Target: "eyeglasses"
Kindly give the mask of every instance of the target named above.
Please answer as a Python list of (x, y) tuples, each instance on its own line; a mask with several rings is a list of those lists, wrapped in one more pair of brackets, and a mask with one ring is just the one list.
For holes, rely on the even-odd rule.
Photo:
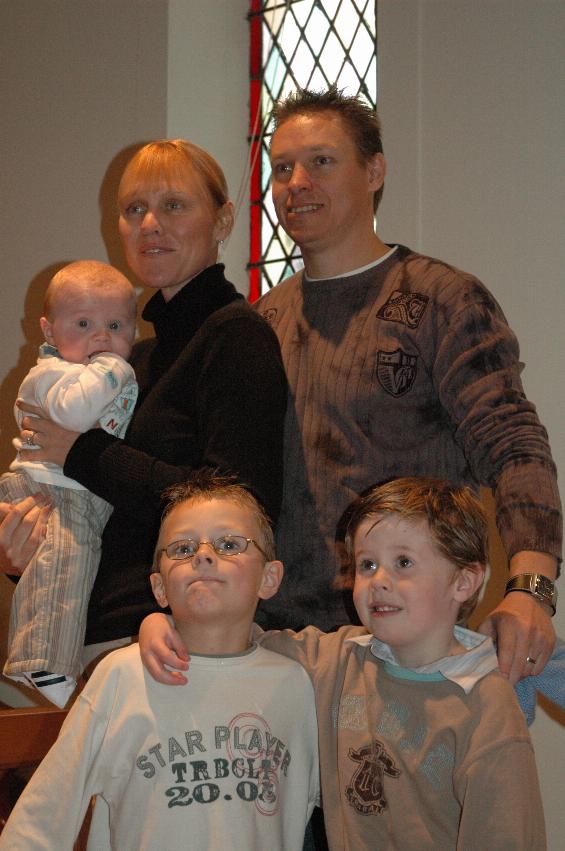
[(189, 560), (195, 556), (199, 548), (202, 544), (206, 544), (214, 549), (217, 554), (223, 557), (229, 557), (239, 555), (243, 553), (247, 550), (249, 544), (254, 544), (264, 557), (268, 560), (268, 556), (261, 547), (255, 540), (243, 536), (233, 535), (223, 535), (212, 541), (198, 541), (191, 539), (184, 539), (173, 542), (166, 547), (159, 550), (159, 554), (165, 552), (170, 560)]

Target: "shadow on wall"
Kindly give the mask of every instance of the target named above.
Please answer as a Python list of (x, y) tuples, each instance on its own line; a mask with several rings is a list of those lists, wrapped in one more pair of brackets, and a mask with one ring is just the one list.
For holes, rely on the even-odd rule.
[[(140, 316), (144, 306), (153, 293), (150, 289), (145, 289), (127, 265), (118, 230), (118, 208), (117, 203), (118, 189), (121, 177), (128, 162), (139, 149), (152, 140), (146, 140), (130, 145), (119, 151), (110, 162), (103, 177), (99, 194), (100, 222), (100, 232), (106, 248), (110, 264), (116, 267), (131, 280), (138, 294), (138, 316)], [(138, 332), (141, 339), (153, 334), (152, 327), (138, 319)]]
[(39, 345), (44, 341), (38, 321), (42, 315), (45, 293), (50, 280), (56, 272), (70, 261), (62, 260), (46, 267), (35, 276), (30, 283), (24, 300), (23, 315), (21, 322), (22, 331), (25, 341), (21, 347), (16, 365), (8, 372), (0, 385), (0, 397), (2, 401), (0, 408), (0, 471), (7, 470), (15, 454), (11, 441), (16, 435), (17, 429), (14, 417), (13, 408), (19, 386), (27, 373), (36, 362)]
[(133, 283), (139, 285), (139, 283), (132, 279), (132, 274), (127, 265), (118, 232), (118, 214), (117, 197), (120, 180), (126, 165), (138, 149), (146, 143), (141, 142), (128, 146), (120, 151), (110, 162), (103, 177), (98, 198), (100, 213), (100, 232), (106, 248), (110, 264), (114, 266), (131, 279)]

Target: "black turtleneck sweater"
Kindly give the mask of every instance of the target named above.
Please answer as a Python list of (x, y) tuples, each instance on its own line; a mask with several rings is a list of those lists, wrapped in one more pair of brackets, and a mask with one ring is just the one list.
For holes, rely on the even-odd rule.
[(162, 490), (185, 479), (191, 471), (207, 465), (233, 474), (252, 489), (274, 520), (278, 514), (282, 485), (282, 437), (287, 389), (277, 340), (271, 329), (225, 278), (221, 263), (205, 270), (181, 289), (168, 303), (159, 290), (147, 304), (142, 317), (154, 325), (156, 337), (135, 344), (131, 358), (140, 390), (137, 406), (123, 442), (96, 428), (79, 436), (68, 455), (64, 472), (113, 505), (114, 510), (103, 535), (101, 560), (88, 611), (87, 644), (108, 641), (137, 633), (142, 617), (156, 609), (148, 578), (159, 527)]

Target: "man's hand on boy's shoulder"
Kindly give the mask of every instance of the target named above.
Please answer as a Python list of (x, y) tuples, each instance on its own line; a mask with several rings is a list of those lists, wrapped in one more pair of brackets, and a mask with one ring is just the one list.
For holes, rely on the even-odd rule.
[(189, 667), (189, 656), (180, 635), (170, 620), (165, 614), (157, 612), (147, 616), (142, 622), (139, 633), (139, 645), (142, 662), (150, 674), (156, 681), (166, 685), (184, 685), (189, 681), (182, 671), (187, 671)]
[(541, 673), (553, 651), (556, 638), (549, 610), (529, 594), (517, 593), (509, 593), (479, 627), (478, 632), (491, 636), (496, 643), (500, 671), (508, 678), (513, 686), (523, 677)]

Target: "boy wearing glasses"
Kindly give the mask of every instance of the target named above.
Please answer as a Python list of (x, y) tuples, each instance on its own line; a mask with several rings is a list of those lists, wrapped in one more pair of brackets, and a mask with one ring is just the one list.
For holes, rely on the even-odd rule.
[(301, 665), (249, 642), (256, 602), (276, 594), (283, 574), (282, 564), (274, 559), (273, 534), (265, 513), (250, 492), (228, 479), (202, 471), (186, 483), (169, 489), (150, 579), (159, 606), (170, 606), (176, 626), (192, 656), (190, 683), (181, 692), (156, 683), (142, 667), (138, 644), (111, 653), (98, 666), (70, 712), (58, 740), (29, 783), (0, 837), (0, 849), (47, 847), (71, 850), (92, 794), (102, 796), (109, 805), (112, 849), (183, 849), (240, 848), (249, 851), (301, 851), (305, 827), (318, 796), (317, 729), (312, 685)]

